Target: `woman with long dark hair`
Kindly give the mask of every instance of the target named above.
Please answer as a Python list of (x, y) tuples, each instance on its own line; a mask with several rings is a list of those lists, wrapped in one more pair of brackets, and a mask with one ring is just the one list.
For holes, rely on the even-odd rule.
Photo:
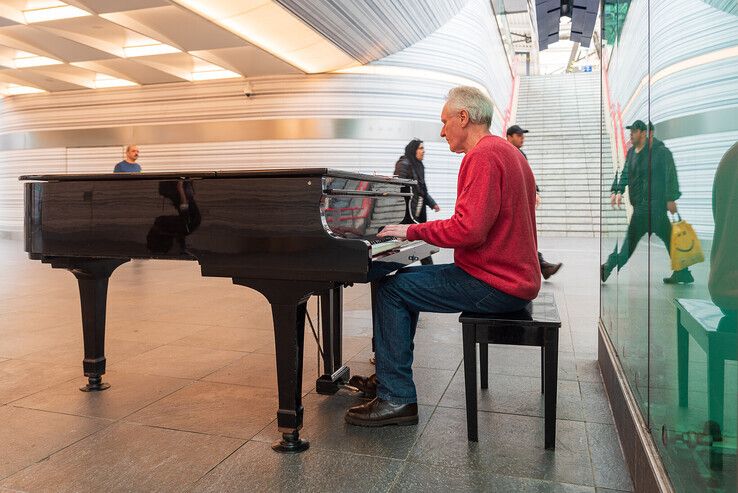
[[(426, 207), (431, 208), (438, 213), (441, 209), (429, 194), (425, 180), (425, 175), (423, 162), (424, 154), (424, 147), (423, 142), (419, 139), (413, 139), (406, 145), (404, 155), (400, 157), (395, 166), (394, 174), (401, 178), (411, 179), (417, 181), (417, 186), (413, 191), (413, 197), (411, 201), (411, 210), (414, 217), (418, 222), (423, 223), (427, 221), (427, 214)], [(423, 265), (433, 264), (431, 256), (421, 261)]]

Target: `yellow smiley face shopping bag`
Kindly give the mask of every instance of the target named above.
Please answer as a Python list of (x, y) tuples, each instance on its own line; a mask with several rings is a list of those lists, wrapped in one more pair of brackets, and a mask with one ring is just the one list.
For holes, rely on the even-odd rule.
[(672, 223), (670, 249), (671, 264), (672, 270), (676, 271), (681, 270), (690, 266), (704, 261), (704, 256), (701, 244), (692, 226), (687, 222), (683, 220), (679, 214), (677, 214), (677, 220)]

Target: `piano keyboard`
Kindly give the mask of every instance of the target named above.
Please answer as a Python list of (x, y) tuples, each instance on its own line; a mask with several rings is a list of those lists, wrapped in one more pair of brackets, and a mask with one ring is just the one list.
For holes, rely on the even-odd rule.
[(403, 241), (396, 238), (391, 238), (384, 241), (374, 242), (373, 240), (371, 243), (371, 257), (375, 256), (384, 252), (398, 248), (406, 242)]

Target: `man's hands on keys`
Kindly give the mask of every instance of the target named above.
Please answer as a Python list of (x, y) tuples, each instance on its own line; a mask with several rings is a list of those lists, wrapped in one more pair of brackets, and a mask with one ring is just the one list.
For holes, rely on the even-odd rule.
[(399, 239), (407, 239), (407, 231), (410, 225), (408, 224), (402, 224), (400, 225), (388, 225), (383, 228), (381, 232), (378, 233), (377, 237), (382, 237), (393, 236)]

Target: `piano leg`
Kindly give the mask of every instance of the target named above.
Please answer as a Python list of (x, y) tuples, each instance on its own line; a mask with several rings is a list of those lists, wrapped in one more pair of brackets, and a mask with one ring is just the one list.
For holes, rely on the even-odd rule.
[(342, 350), (342, 317), (343, 287), (339, 286), (320, 293), (323, 342), (323, 351), (324, 373), (316, 382), (316, 392), (323, 395), (333, 395), (339, 390), (340, 386), (347, 383), (350, 377), (350, 369), (343, 365)]
[(302, 388), (302, 379), (305, 319), (308, 299), (313, 293), (323, 291), (334, 286), (328, 286), (324, 283), (237, 278), (233, 278), (234, 283), (255, 289), (263, 294), (271, 302), (274, 325), (279, 403), (277, 418), (278, 428), (284, 438), (271, 444), (274, 451), (285, 453), (293, 453), (305, 451), (309, 446), (309, 442), (300, 438), (299, 433), (303, 423)]
[(283, 434), (283, 439), (272, 444), (272, 448), (279, 452), (301, 452), (309, 448), (309, 443), (299, 438), (299, 431), (302, 427), (303, 415), (303, 408), (301, 403), (304, 341), (304, 333), (307, 297), (294, 305), (272, 305), (273, 319), (274, 323), (279, 395), (278, 428)]
[(88, 384), (79, 389), (84, 392), (101, 391), (111, 387), (108, 383), (102, 382), (102, 376), (106, 370), (106, 359), (104, 353), (107, 289), (109, 277), (115, 269), (130, 259), (93, 259), (55, 258), (48, 261), (55, 268), (64, 268), (72, 272), (78, 280), (80, 294), (84, 347), (83, 372), (88, 378)]

